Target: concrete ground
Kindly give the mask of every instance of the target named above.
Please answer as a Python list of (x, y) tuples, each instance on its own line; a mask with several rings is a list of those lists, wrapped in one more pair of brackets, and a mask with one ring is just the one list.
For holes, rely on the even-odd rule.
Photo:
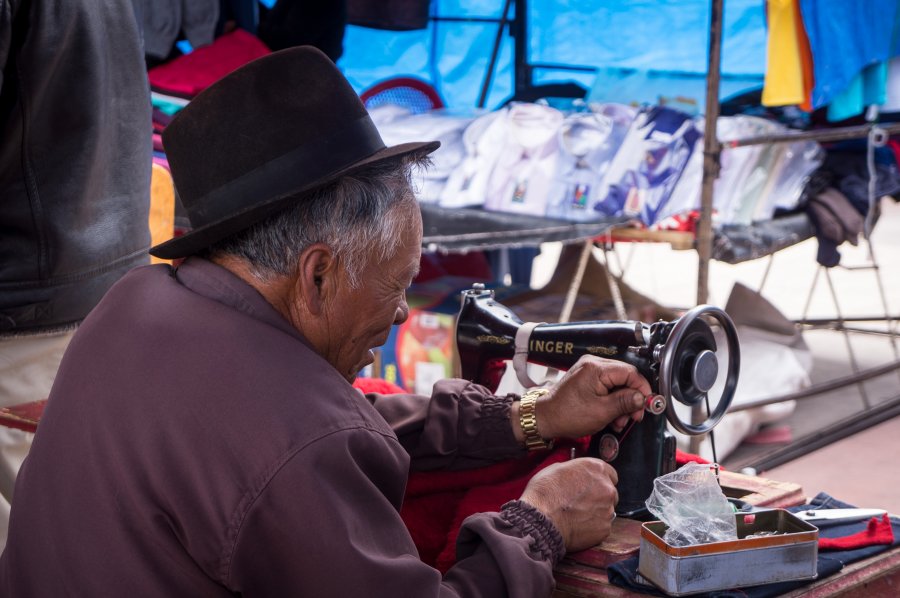
[[(792, 416), (771, 426), (778, 433), (770, 444), (741, 444), (722, 464), (733, 470), (769, 462), (772, 467), (758, 468), (759, 474), (772, 479), (800, 483), (809, 497), (823, 490), (838, 498), (861, 506), (880, 507), (900, 514), (900, 417), (896, 417), (800, 456), (800, 448), (826, 431), (840, 430), (861, 416), (900, 399), (900, 371), (896, 370), (859, 385), (853, 385), (800, 400)], [(882, 200), (882, 215), (871, 237), (871, 247), (879, 265), (887, 311), (873, 269), (852, 269), (870, 264), (866, 242), (856, 247), (843, 244), (841, 266), (830, 271), (834, 297), (821, 271), (807, 311), (806, 304), (819, 267), (815, 260), (817, 241), (809, 240), (774, 254), (761, 294), (790, 319), (811, 318), (834, 318), (839, 311), (846, 317), (882, 318), (886, 312), (895, 318), (900, 314), (900, 277), (896, 274), (900, 257), (900, 204), (890, 199)], [(617, 245), (616, 252), (625, 267), (624, 283), (666, 307), (684, 308), (696, 305), (697, 255), (694, 251), (674, 251), (667, 244), (631, 243)], [(868, 369), (897, 360), (895, 339), (885, 334), (845, 334), (827, 329), (807, 329), (803, 335), (814, 356), (812, 384), (819, 384), (853, 373), (848, 344), (853, 347), (858, 369)], [(735, 265), (711, 262), (708, 303), (723, 307), (736, 281), (758, 290), (770, 261), (768, 257)], [(559, 244), (546, 244), (536, 262), (531, 286), (541, 287), (553, 272), (560, 249)], [(884, 332), (889, 328), (884, 320), (857, 324)], [(897, 321), (893, 322), (893, 332), (898, 333)]]

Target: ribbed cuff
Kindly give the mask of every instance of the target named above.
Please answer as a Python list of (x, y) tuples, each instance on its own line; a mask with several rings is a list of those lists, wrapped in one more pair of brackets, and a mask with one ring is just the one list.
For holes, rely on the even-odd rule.
[(561, 560), (565, 553), (565, 548), (562, 536), (550, 520), (533, 506), (520, 500), (506, 502), (501, 508), (500, 515), (503, 520), (522, 531), (527, 536), (532, 538), (531, 550), (539, 554), (542, 560), (550, 560), (554, 566)]
[(519, 444), (515, 439), (510, 421), (510, 412), (512, 401), (512, 395), (503, 396), (485, 396), (482, 402), (479, 421), (480, 433), (485, 440), (485, 446), (498, 446), (504, 448)]
[(490, 425), (501, 426), (506, 422), (508, 422), (511, 403), (511, 395), (503, 396), (504, 397), (493, 395), (484, 397), (482, 404), (481, 415)]

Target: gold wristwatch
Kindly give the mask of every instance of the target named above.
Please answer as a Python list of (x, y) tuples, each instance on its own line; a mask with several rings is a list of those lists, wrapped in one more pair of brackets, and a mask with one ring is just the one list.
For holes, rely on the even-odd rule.
[(538, 388), (527, 391), (520, 398), (519, 420), (525, 439), (526, 448), (530, 451), (532, 450), (549, 449), (553, 447), (553, 441), (548, 442), (543, 439), (538, 430), (535, 409), (537, 399), (548, 394), (549, 390), (542, 388)]

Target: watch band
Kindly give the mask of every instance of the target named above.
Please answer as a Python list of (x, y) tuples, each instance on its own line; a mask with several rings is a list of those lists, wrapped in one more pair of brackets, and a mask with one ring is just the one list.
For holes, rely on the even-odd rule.
[(520, 425), (524, 435), (526, 448), (530, 451), (553, 448), (553, 441), (548, 442), (543, 439), (538, 430), (535, 407), (537, 399), (548, 394), (549, 390), (542, 388), (530, 390), (523, 394), (520, 400), (519, 417)]

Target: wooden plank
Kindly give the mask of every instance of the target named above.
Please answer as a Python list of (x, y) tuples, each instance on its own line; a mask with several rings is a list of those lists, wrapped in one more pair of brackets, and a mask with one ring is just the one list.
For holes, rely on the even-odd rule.
[[(641, 522), (623, 518), (618, 518), (613, 521), (610, 536), (598, 546), (567, 555), (554, 571), (558, 592), (565, 592), (554, 594), (557, 598), (564, 596), (626, 596), (630, 593), (608, 583), (606, 567), (614, 563), (636, 555), (640, 545)], [(613, 593), (618, 590), (623, 593)]]
[(755, 476), (749, 476), (734, 472), (720, 470), (720, 483), (726, 496), (739, 499), (756, 506), (766, 506), (776, 508), (781, 508), (803, 504), (806, 500), (802, 488), (799, 484), (772, 480)]
[(640, 546), (640, 538), (641, 522), (629, 519), (617, 518), (612, 523), (610, 536), (599, 545), (582, 551), (566, 555), (566, 561), (578, 564), (604, 569), (614, 563), (628, 558), (637, 554)]
[(554, 598), (567, 598), (572, 596), (581, 597), (624, 597), (637, 595), (632, 592), (609, 583), (606, 570), (569, 562), (562, 562), (555, 571), (555, 578), (557, 583), (556, 590), (553, 594)]
[(651, 230), (627, 227), (612, 228), (609, 233), (596, 238), (597, 241), (626, 242), (644, 242), (667, 243), (675, 250), (689, 250), (694, 249), (695, 238), (693, 233), (685, 231)]

